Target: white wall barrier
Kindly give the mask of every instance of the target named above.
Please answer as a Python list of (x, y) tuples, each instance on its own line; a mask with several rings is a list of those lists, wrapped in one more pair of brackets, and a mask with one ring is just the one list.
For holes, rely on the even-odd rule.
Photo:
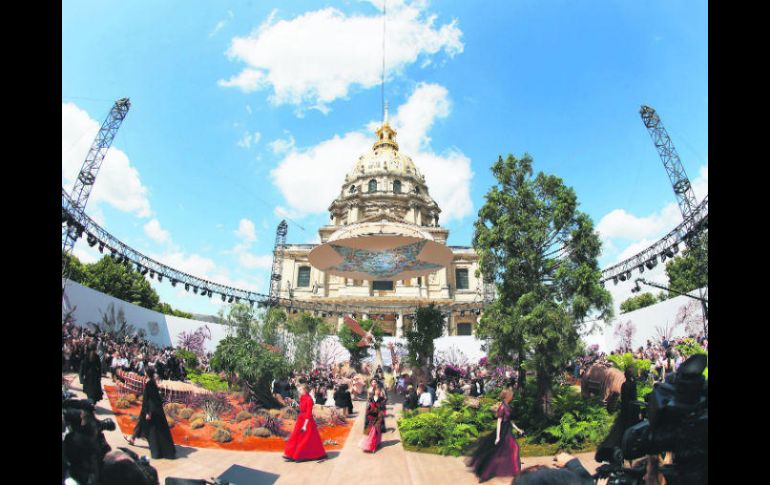
[(121, 300), (84, 286), (72, 281), (68, 281), (65, 292), (65, 306), (70, 309), (75, 308), (73, 316), (77, 325), (85, 327), (92, 322), (97, 323), (103, 321), (103, 314), (107, 313), (111, 303), (114, 307), (115, 315), (122, 309), (128, 324), (133, 325), (137, 330), (144, 329), (146, 339), (160, 346), (176, 346), (180, 332), (193, 332), (202, 326), (207, 326), (211, 333), (211, 339), (205, 341), (206, 350), (213, 352), (218, 342), (226, 336), (227, 327), (224, 325), (167, 315)]
[[(101, 322), (103, 313), (107, 312), (110, 304), (114, 305), (115, 313), (122, 309), (128, 323), (138, 329), (144, 329), (148, 340), (162, 346), (177, 345), (178, 337), (181, 332), (192, 332), (205, 325), (210, 329), (212, 338), (206, 341), (206, 350), (213, 352), (219, 341), (226, 337), (228, 326), (162, 314), (121, 300), (73, 282), (69, 281), (66, 288), (65, 306), (70, 309), (75, 307), (74, 315), (76, 325), (87, 326), (89, 322)], [(608, 326), (601, 321), (593, 323), (596, 332), (582, 336), (587, 345), (598, 344), (601, 351), (608, 352), (618, 347), (618, 338), (614, 335), (618, 324), (632, 321), (636, 329), (632, 342), (633, 347), (643, 346), (648, 338), (656, 342), (660, 327), (674, 327), (671, 333), (675, 336), (686, 336), (685, 324), (674, 326), (682, 307), (691, 306), (691, 319), (699, 321), (702, 316), (700, 302), (684, 296), (679, 296), (633, 312), (619, 315)], [(464, 358), (472, 365), (487, 353), (481, 350), (482, 341), (473, 336), (449, 336), (435, 339), (435, 360), (452, 356)], [(323, 360), (341, 362), (349, 358), (349, 352), (341, 346), (337, 337), (332, 335), (322, 344), (321, 351)], [(406, 338), (385, 337), (382, 352), (383, 364), (391, 366), (391, 354), (386, 345), (391, 342), (406, 345)], [(374, 352), (370, 349), (368, 361), (374, 361)]]

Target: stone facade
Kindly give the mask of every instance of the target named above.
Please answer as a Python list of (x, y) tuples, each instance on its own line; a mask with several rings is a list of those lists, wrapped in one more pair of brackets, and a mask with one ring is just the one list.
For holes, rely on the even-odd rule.
[[(424, 178), (409, 156), (399, 152), (395, 130), (388, 125), (387, 114), (383, 125), (376, 131), (377, 139), (371, 150), (360, 156), (351, 172), (346, 176), (339, 195), (329, 206), (330, 224), (319, 229), (320, 242), (325, 243), (330, 235), (344, 226), (356, 223), (385, 221), (410, 225), (430, 234), (437, 243), (446, 244), (449, 231), (439, 225), (440, 208), (430, 195)], [(302, 300), (360, 305), (426, 305), (432, 302), (440, 304), (482, 301), (483, 295), (483, 282), (476, 275), (478, 257), (472, 248), (449, 246), (454, 256), (450, 266), (423, 277), (391, 282), (376, 282), (350, 279), (327, 274), (312, 266), (308, 260), (308, 253), (316, 246), (311, 244), (290, 244), (284, 249), (280, 297)], [(475, 328), (479, 315), (471, 311), (462, 311), (448, 317), (448, 335), (470, 334)], [(387, 334), (401, 336), (411, 322), (409, 314), (398, 313), (378, 315)], [(328, 317), (338, 325), (342, 325), (342, 317)]]

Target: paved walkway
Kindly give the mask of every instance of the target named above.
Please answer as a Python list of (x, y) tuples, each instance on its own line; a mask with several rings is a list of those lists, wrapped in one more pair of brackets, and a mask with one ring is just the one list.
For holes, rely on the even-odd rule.
[[(396, 415), (401, 409), (401, 403), (388, 405), (387, 430), (383, 435), (381, 448), (374, 454), (365, 453), (357, 446), (363, 437), (364, 402), (354, 400), (355, 422), (341, 451), (330, 451), (327, 460), (297, 463), (285, 462), (277, 452), (254, 452), (196, 448), (177, 444), (177, 460), (156, 459), (150, 462), (157, 469), (161, 485), (169, 477), (209, 479), (223, 475), (238, 485), (330, 485), (362, 483), (369, 485), (423, 485), (436, 484), (475, 485), (479, 481), (465, 465), (462, 458), (404, 451), (396, 425)], [(104, 432), (105, 436), (111, 448), (128, 447), (140, 455), (150, 456), (146, 441), (137, 439), (137, 446), (130, 446), (123, 438), (117, 426), (115, 431)], [(97, 418), (115, 418), (106, 397), (96, 405)], [(598, 465), (593, 459), (593, 453), (577, 455), (589, 472), (593, 473)], [(552, 463), (551, 457), (523, 458), (522, 467)], [(486, 483), (494, 485), (510, 484), (511, 478), (495, 478)], [(85, 397), (75, 376), (71, 387), (81, 398)], [(105, 377), (101, 384), (112, 385), (112, 381)], [(238, 475), (243, 478), (236, 481)]]

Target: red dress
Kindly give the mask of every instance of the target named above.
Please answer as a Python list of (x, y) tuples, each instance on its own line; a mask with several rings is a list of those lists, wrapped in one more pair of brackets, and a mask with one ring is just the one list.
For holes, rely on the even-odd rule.
[[(305, 394), (300, 398), (300, 411), (294, 428), (285, 446), (284, 456), (296, 461), (311, 460), (325, 458), (327, 455), (323, 447), (321, 439), (315, 422), (312, 415), (313, 403), (312, 399), (309, 395)], [(307, 424), (306, 431), (302, 432), (302, 428), (307, 419)]]

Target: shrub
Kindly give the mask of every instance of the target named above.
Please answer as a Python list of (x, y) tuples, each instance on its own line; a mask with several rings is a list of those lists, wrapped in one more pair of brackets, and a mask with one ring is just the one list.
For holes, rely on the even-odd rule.
[(189, 380), (205, 389), (209, 390), (216, 393), (221, 392), (227, 392), (230, 390), (227, 381), (221, 378), (217, 374), (211, 373), (193, 373), (189, 375)]
[(122, 409), (129, 408), (132, 404), (127, 400), (123, 398), (121, 398), (116, 401), (116, 406), (118, 409)]
[(264, 427), (256, 427), (258, 428), (254, 428), (253, 433), (254, 436), (266, 438), (266, 437), (270, 437), (272, 434), (269, 429), (268, 429)]
[(232, 440), (232, 436), (229, 430), (222, 428), (218, 428), (212, 436), (212, 440), (219, 442), (224, 443), (228, 442)]
[(122, 396), (123, 398), (124, 399), (130, 403), (133, 403), (137, 401), (137, 397), (135, 394), (131, 393), (127, 393)]
[(637, 376), (645, 372), (649, 372), (652, 366), (652, 362), (647, 359), (635, 359), (632, 354), (627, 352), (623, 354), (618, 354), (608, 355), (607, 359), (611, 361), (615, 367), (623, 371), (631, 364), (636, 369)]
[(338, 412), (337, 409), (332, 409), (329, 417), (328, 424), (331, 426), (343, 426), (347, 424), (347, 419)]
[(178, 413), (178, 417), (184, 419), (190, 419), (192, 415), (193, 417), (194, 411), (192, 408), (183, 408), (185, 409), (181, 409)]
[(163, 408), (167, 416), (175, 418), (177, 417), (178, 412), (184, 409), (184, 405), (179, 403), (170, 402), (163, 405)]
[(204, 421), (201, 417), (197, 419), (191, 420), (190, 425), (191, 429), (198, 429), (203, 427), (204, 425)]
[(216, 428), (222, 428), (229, 429), (224, 421), (218, 420), (214, 420), (216, 421), (212, 421), (208, 422), (209, 425)]
[(298, 416), (298, 412), (296, 409), (289, 407), (284, 407), (286, 408), (282, 408), (279, 417), (283, 419), (289, 419), (296, 420), (297, 416)]
[(264, 416), (265, 421), (263, 427), (267, 428), (273, 435), (281, 437), (287, 436), (289, 433), (283, 430), (282, 426), (283, 422), (281, 418), (274, 416)]
[(166, 418), (169, 428), (173, 427), (175, 423), (175, 419), (170, 416), (166, 416)]
[(206, 420), (205, 419), (205, 413), (195, 413), (191, 415), (189, 419), (192, 421), (199, 419), (202, 421)]
[(275, 417), (279, 417), (281, 413), (281, 410), (277, 409), (269, 409), (268, 412), (269, 415)]
[(231, 406), (228, 401), (225, 393), (215, 393), (210, 395), (206, 396), (201, 406), (206, 416), (206, 421), (213, 421), (218, 420), (221, 415), (230, 410)]
[(252, 418), (252, 414), (246, 411), (240, 411), (236, 416), (234, 421), (239, 422), (250, 419)]
[(435, 413), (423, 413), (407, 419), (403, 418), (398, 422), (400, 434), (405, 444), (421, 447), (427, 447), (436, 445), (442, 438), (445, 425), (444, 421)]
[(180, 348), (176, 349), (176, 356), (180, 359), (184, 361), (185, 370), (186, 368), (189, 373), (193, 373), (194, 369), (198, 368), (198, 360), (197, 355), (193, 352)]

